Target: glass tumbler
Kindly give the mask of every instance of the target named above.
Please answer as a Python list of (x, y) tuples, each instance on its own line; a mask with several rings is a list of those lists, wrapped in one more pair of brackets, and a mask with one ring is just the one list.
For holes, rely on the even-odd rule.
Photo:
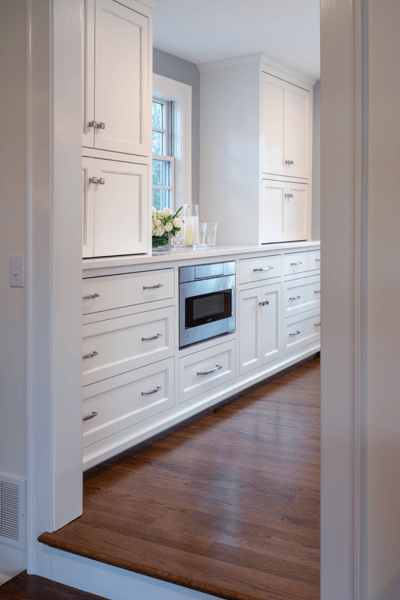
[(206, 250), (214, 250), (216, 241), (216, 239), (217, 223), (207, 223), (204, 246)]
[(193, 244), (193, 250), (203, 250), (204, 248), (204, 244), (207, 224), (205, 223), (200, 223), (198, 224), (197, 235), (197, 242)]

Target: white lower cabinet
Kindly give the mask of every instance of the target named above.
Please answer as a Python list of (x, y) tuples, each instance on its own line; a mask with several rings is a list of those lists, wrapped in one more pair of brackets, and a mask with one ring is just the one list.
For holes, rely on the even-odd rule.
[(217, 345), (209, 349), (201, 351), (184, 357), (179, 360), (179, 403), (182, 403), (213, 388), (221, 385), (235, 378), (236, 374), (235, 363), (235, 340)]
[(160, 360), (174, 356), (174, 307), (166, 308), (83, 325), (82, 362), (82, 382), (84, 386)]
[(242, 375), (267, 363), (281, 356), (281, 283), (240, 291), (239, 296), (239, 316), (240, 324), (239, 345), (240, 365), (239, 370)]
[(140, 422), (155, 416), (174, 406), (174, 358), (166, 360), (107, 379), (83, 388), (83, 444), (84, 448), (135, 425)]
[(285, 319), (284, 324), (284, 332), (283, 336), (284, 344), (284, 353), (292, 352), (307, 345), (317, 342), (320, 338), (320, 329), (321, 325), (320, 314), (320, 309), (308, 311), (298, 315)]
[(148, 165), (121, 162), (83, 157), (83, 201), (82, 205), (83, 233), (83, 257), (100, 257), (120, 255), (146, 253), (148, 249)]

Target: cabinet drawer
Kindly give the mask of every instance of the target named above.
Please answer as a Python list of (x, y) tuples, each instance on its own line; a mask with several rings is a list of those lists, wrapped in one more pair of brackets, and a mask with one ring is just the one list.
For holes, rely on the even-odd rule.
[(284, 353), (289, 353), (309, 344), (312, 344), (320, 339), (320, 310), (316, 310), (286, 319), (283, 326), (284, 330)]
[(295, 280), (285, 283), (284, 286), (283, 313), (285, 318), (310, 310), (317, 309), (320, 307), (320, 298), (321, 294), (320, 283), (320, 275), (309, 277)]
[(239, 284), (250, 283), (272, 278), (280, 277), (282, 273), (282, 259), (281, 255), (275, 255), (273, 256), (267, 256), (249, 259), (243, 259), (239, 261)]
[(173, 379), (174, 359), (170, 358), (155, 364), (123, 374), (83, 388), (83, 418), (90, 416), (94, 413), (98, 414), (94, 417), (83, 421), (83, 444), (84, 448), (107, 437), (161, 413), (174, 406)]
[(235, 377), (235, 340), (219, 345), (212, 348), (181, 358), (179, 362), (179, 402), (181, 403), (186, 401), (193, 397), (203, 393), (227, 382)]
[(174, 269), (163, 269), (162, 270), (150, 271), (102, 277), (83, 279), (83, 315), (139, 304), (149, 303), (174, 297)]
[(84, 386), (170, 357), (174, 351), (174, 307), (167, 308), (108, 320), (90, 324), (83, 325), (82, 364), (82, 381)]
[(284, 255), (284, 275), (290, 275), (308, 271), (320, 269), (320, 250), (302, 252)]

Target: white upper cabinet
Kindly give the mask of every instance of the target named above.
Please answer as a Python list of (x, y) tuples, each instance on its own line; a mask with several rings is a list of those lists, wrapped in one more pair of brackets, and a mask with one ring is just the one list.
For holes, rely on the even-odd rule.
[(82, 31), (83, 113), (83, 145), (87, 147), (135, 155), (150, 156), (150, 82), (149, 59), (149, 18), (113, 0), (82, 0)]
[(286, 175), (288, 170), (287, 168), (285, 124), (286, 115), (285, 106), (287, 101), (286, 88), (287, 83), (279, 79), (263, 73), (262, 78), (262, 169), (263, 173), (274, 173), (280, 175)]
[(308, 91), (274, 76), (263, 72), (262, 77), (262, 133), (261, 137), (262, 157), (262, 172), (266, 174), (281, 175), (299, 178), (309, 178), (311, 174), (311, 95)]
[(297, 241), (307, 240), (309, 235), (310, 200), (309, 185), (305, 183), (266, 180), (262, 180), (261, 207), (261, 243)]
[(148, 166), (142, 165), (95, 159), (95, 175), (98, 180), (93, 186), (95, 191), (94, 212), (94, 257), (144, 253), (147, 252), (147, 237), (148, 213), (147, 209), (148, 183)]

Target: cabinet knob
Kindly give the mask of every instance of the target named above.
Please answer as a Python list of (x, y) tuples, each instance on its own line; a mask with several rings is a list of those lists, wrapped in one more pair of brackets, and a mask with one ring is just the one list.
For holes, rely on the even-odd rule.
[(88, 124), (89, 127), (98, 128), (99, 126), (99, 125), (94, 119), (92, 122), (91, 120)]
[(97, 177), (93, 177), (89, 179), (89, 183), (97, 184), (99, 183), (99, 179)]
[(259, 302), (260, 307), (261, 306), (264, 306), (269, 305), (269, 301), (263, 301)]
[(104, 122), (100, 122), (97, 126), (98, 129), (105, 129), (105, 124)]
[(291, 160), (290, 162), (289, 160), (289, 164), (292, 165), (294, 164), (294, 161)]
[(105, 180), (104, 178), (100, 178), (99, 181), (99, 182), (101, 185), (105, 185)]
[(288, 164), (290, 164), (290, 160), (285, 160), (285, 165)]

